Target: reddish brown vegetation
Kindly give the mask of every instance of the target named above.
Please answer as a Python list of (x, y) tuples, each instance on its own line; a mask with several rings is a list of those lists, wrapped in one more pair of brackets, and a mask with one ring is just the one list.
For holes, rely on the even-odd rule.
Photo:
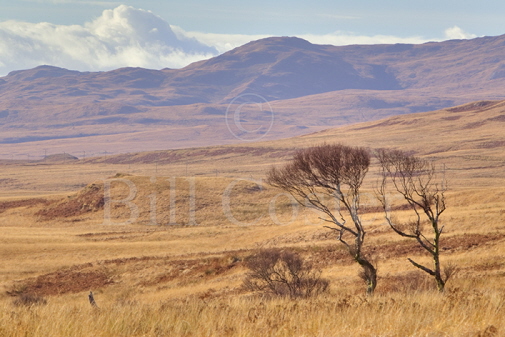
[(35, 214), (43, 219), (47, 220), (77, 216), (90, 212), (97, 211), (104, 208), (104, 192), (103, 185), (95, 184), (91, 184), (75, 195), (61, 200), (46, 208), (42, 209)]
[(2, 213), (9, 209), (15, 208), (26, 207), (32, 207), (44, 205), (48, 205), (50, 203), (48, 200), (40, 198), (36, 198), (32, 199), (18, 200), (12, 201), (8, 201), (0, 202), (0, 213)]
[(12, 288), (7, 293), (12, 296), (24, 295), (28, 294), (32, 295), (43, 296), (58, 295), (68, 293), (76, 293), (87, 290), (101, 288), (115, 282), (103, 271), (93, 268), (93, 264), (89, 263), (83, 265), (77, 266), (38, 276), (38, 277), (16, 282)]
[[(150, 256), (126, 258), (99, 261), (95, 263), (87, 263), (66, 268), (32, 278), (16, 281), (6, 293), (12, 296), (50, 296), (68, 293), (76, 293), (93, 289), (99, 289), (113, 284), (121, 279), (121, 273), (125, 271), (132, 272), (137, 275), (139, 279), (137, 284), (143, 286), (161, 286), (175, 280), (179, 285), (191, 282), (207, 280), (222, 275), (241, 264), (241, 258), (227, 254), (222, 256), (212, 257), (191, 257), (173, 260), (167, 257)], [(153, 268), (159, 271), (153, 275), (142, 277), (144, 271)]]
[(155, 276), (155, 277), (143, 280), (140, 284), (144, 286), (162, 286), (162, 284), (176, 280), (178, 285), (183, 285), (189, 281), (193, 282), (196, 280), (207, 280), (214, 277), (222, 275), (241, 264), (241, 258), (226, 255), (221, 257), (214, 257), (198, 259), (189, 259), (167, 260), (162, 261), (163, 268), (159, 268), (164, 271)]
[[(112, 285), (121, 278), (121, 271), (133, 272), (138, 275), (144, 275), (143, 271), (154, 268), (158, 271), (154, 275), (147, 273), (148, 277), (140, 277), (137, 284), (143, 286), (163, 287), (170, 282), (176, 282), (179, 286), (192, 282), (204, 282), (217, 277), (221, 277), (243, 266), (243, 260), (250, 252), (243, 250), (229, 252), (220, 256), (210, 256), (202, 254), (180, 257), (176, 259), (160, 256), (149, 256), (113, 259), (78, 265), (35, 277), (22, 280), (15, 282), (7, 293), (12, 296), (32, 295), (37, 296), (49, 296), (68, 293), (75, 293), (92, 289), (98, 289)], [(350, 265), (354, 263), (353, 259), (343, 247), (334, 245), (298, 247), (292, 248), (315, 269), (321, 269), (337, 265)], [(434, 289), (435, 285), (427, 276), (417, 270), (403, 274), (391, 276), (387, 275), (381, 276), (382, 286), (378, 288), (381, 292), (389, 292), (407, 290)], [(442, 248), (448, 253), (477, 248), (489, 244), (495, 244), (505, 238), (505, 234), (463, 234), (444, 238), (442, 242)], [(422, 254), (423, 250), (419, 247), (411, 244), (408, 240), (397, 242), (390, 242), (370, 247), (372, 255), (378, 254), (381, 260)], [(503, 262), (497, 262), (480, 266), (480, 270), (490, 270), (501, 269)]]

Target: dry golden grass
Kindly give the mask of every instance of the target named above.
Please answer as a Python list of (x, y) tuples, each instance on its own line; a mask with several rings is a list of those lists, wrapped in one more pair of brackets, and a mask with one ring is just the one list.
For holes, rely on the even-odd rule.
[[(103, 210), (61, 219), (44, 220), (34, 215), (39, 209), (49, 209), (52, 205), (9, 209), (2, 214), (0, 282), (6, 291), (22, 293), (28, 289), (49, 302), (45, 305), (15, 306), (13, 297), (3, 293), (0, 298), (0, 336), (158, 336), (169, 335), (204, 336), (208, 335), (337, 336), (351, 335), (360, 336), (499, 336), (505, 329), (502, 323), (505, 317), (503, 282), (505, 274), (505, 213), (504, 189), (454, 191), (448, 194), (450, 207), (444, 217), (448, 231), (444, 236), (443, 263), (454, 262), (460, 271), (449, 283), (446, 294), (439, 294), (426, 284), (405, 258), (413, 256), (420, 261), (430, 262), (410, 242), (393, 235), (382, 223), (380, 214), (370, 213), (364, 214), (369, 230), (368, 247), (376, 247), (380, 278), (376, 296), (366, 297), (355, 265), (311, 211), (301, 210), (293, 221), (290, 201), (282, 196), (278, 196), (275, 210), (280, 224), (275, 224), (268, 214), (269, 203), (280, 191), (265, 187), (262, 191), (254, 182), (224, 178), (193, 178), (195, 193), (195, 218), (200, 226), (188, 226), (190, 206), (190, 178), (176, 178), (176, 226), (149, 226), (150, 216), (149, 196), (155, 192), (162, 208), (158, 208), (157, 218), (160, 223), (170, 220), (170, 208), (166, 198), (170, 196), (170, 179), (130, 176), (120, 176), (133, 182), (138, 189), (134, 201), (139, 209), (138, 222), (130, 225), (102, 225)], [(332, 284), (330, 295), (308, 300), (266, 299), (249, 295), (240, 287), (245, 271), (241, 261), (259, 247), (290, 247), (315, 262)], [(222, 210), (222, 194), (234, 182), (230, 200), (233, 216), (244, 225), (232, 224)], [(110, 211), (114, 223), (127, 221), (131, 210), (120, 203)], [(111, 185), (113, 200), (121, 200), (129, 193), (124, 181), (116, 180)], [(94, 310), (85, 298), (92, 289), (101, 310)]]
[(141, 300), (119, 301), (102, 304), (98, 310), (77, 302), (69, 303), (56, 299), (43, 306), (13, 308), (9, 305), (0, 306), (0, 335), (5, 336), (153, 336), (499, 336), (503, 329), (503, 306), (505, 295), (503, 291), (492, 290), (482, 291), (470, 288), (458, 289), (442, 294), (434, 292), (396, 293), (371, 297), (334, 294), (321, 298), (294, 301), (282, 299), (264, 300), (246, 297), (204, 299), (192, 298), (178, 300), (145, 302)]
[[(94, 158), (82, 163), (57, 163), (50, 165), (23, 163), (2, 165), (0, 207), (0, 336), (316, 336), (499, 336), (505, 334), (504, 282), (505, 268), (505, 188), (499, 179), (503, 178), (503, 153), (498, 146), (483, 146), (493, 141), (502, 142), (499, 124), (473, 128), (470, 136), (443, 121), (475, 123), (480, 119), (496, 119), (499, 107), (466, 116), (465, 108), (438, 114), (424, 114), (426, 120), (413, 124), (414, 116), (406, 116), (397, 123), (375, 122), (283, 141), (223, 147), (130, 155), (136, 159), (128, 164), (127, 157)], [(448, 208), (442, 217), (446, 230), (442, 238), (442, 263), (455, 263), (459, 269), (443, 294), (433, 291), (433, 284), (408, 263), (407, 256), (429, 264), (429, 258), (410, 241), (394, 235), (384, 224), (382, 214), (370, 212), (363, 215), (368, 231), (366, 248), (378, 261), (380, 279), (374, 297), (365, 297), (357, 267), (314, 212), (293, 205), (293, 201), (280, 191), (263, 185), (261, 181), (270, 165), (285, 162), (293, 149), (322, 142), (344, 140), (348, 143), (410, 149), (447, 165), (446, 176), (449, 182)], [(318, 298), (295, 300), (259, 297), (242, 289), (241, 284), (246, 272), (243, 261), (261, 247), (285, 247), (295, 250), (316, 265), (331, 282), (330, 293)], [(377, 206), (372, 188), (376, 178), (373, 168), (365, 185), (363, 201), (370, 208)], [(21, 293), (45, 298), (46, 304), (30, 306), (13, 304)], [(104, 180), (111, 190), (110, 217), (94, 203), (104, 196)], [(100, 308), (95, 311), (86, 300), (91, 289)], [(423, 140), (413, 137), (421, 131)], [(435, 136), (445, 131), (443, 139)]]

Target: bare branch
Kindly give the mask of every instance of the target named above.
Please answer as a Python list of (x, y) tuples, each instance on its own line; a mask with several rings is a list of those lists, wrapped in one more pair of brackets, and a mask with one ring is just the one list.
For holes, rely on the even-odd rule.
[[(394, 232), (402, 236), (415, 239), (420, 246), (433, 257), (434, 268), (430, 269), (409, 259), (413, 265), (431, 275), (435, 278), (438, 287), (442, 292), (448, 277), (442, 277), (440, 263), (440, 236), (445, 228), (439, 223), (440, 215), (446, 210), (445, 194), (446, 188), (445, 171), (444, 167), (442, 182), (440, 186), (437, 182), (437, 170), (434, 164), (428, 161), (397, 150), (380, 149), (375, 152), (379, 161), (381, 176), (380, 187), (376, 189), (377, 197), (382, 204), (387, 222)], [(407, 233), (392, 221), (391, 216), (387, 210), (387, 200), (385, 195), (390, 192), (396, 193), (401, 196), (415, 216), (415, 220), (411, 223), (412, 234)], [(431, 235), (426, 234), (426, 223), (431, 223)], [(391, 182), (392, 188), (388, 188), (387, 181)]]
[(408, 258), (408, 261), (418, 268), (433, 276), (435, 275), (435, 272), (428, 268), (419, 264), (412, 260), (413, 259)]
[[(365, 274), (371, 277), (367, 291), (371, 293), (376, 287), (376, 270), (365, 258), (362, 254), (362, 248), (366, 234), (360, 218), (360, 188), (369, 169), (370, 161), (370, 152), (363, 148), (346, 146), (339, 144), (329, 145), (326, 144), (301, 150), (296, 152), (292, 161), (280, 168), (273, 168), (268, 172), (267, 181), (270, 185), (280, 188), (291, 193), (302, 206), (314, 208), (326, 215), (323, 221), (333, 223), (336, 227), (324, 226), (338, 232), (338, 240), (347, 247), (354, 259), (364, 268), (368, 268)], [(344, 239), (344, 234), (352, 236), (354, 243), (350, 243)], [(338, 208), (334, 211), (330, 206), (330, 202), (337, 203)], [(321, 196), (330, 197), (329, 200), (324, 200)]]

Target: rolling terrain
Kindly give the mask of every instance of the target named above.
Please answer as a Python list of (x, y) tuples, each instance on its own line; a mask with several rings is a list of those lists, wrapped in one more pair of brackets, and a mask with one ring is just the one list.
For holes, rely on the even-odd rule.
[[(485, 100), (429, 112), (416, 113), (339, 127), (292, 138), (243, 144), (121, 154), (76, 159), (66, 154), (48, 156), (43, 160), (1, 161), (2, 171), (0, 202), (0, 288), (0, 334), (12, 336), (86, 336), (233, 335), (416, 336), (498, 336), (504, 332), (505, 218), (505, 161), (503, 129), (505, 102)], [(424, 262), (429, 259), (408, 240), (396, 236), (385, 226), (373, 195), (376, 167), (374, 163), (366, 179), (362, 198), (367, 210), (362, 216), (369, 230), (367, 248), (378, 259), (380, 280), (374, 297), (366, 296), (355, 264), (314, 212), (296, 206), (282, 192), (262, 183), (269, 166), (282, 164), (290, 159), (295, 150), (325, 142), (338, 142), (375, 148), (384, 147), (401, 149), (432, 160), (444, 171), (450, 188), (447, 194), (448, 210), (442, 215), (446, 230), (442, 236), (443, 262), (457, 265), (458, 273), (448, 282), (445, 294), (439, 294), (431, 283), (405, 260), (408, 256)], [(245, 290), (241, 284), (247, 271), (245, 261), (260, 248), (279, 247), (296, 251), (322, 271), (331, 283), (330, 293), (320, 297), (296, 300), (263, 297)], [(93, 308), (86, 300), (91, 289), (100, 309)], [(20, 301), (28, 294), (41, 302), (31, 305)], [(109, 210), (105, 206), (105, 189), (109, 189), (112, 201)]]
[[(391, 147), (412, 152), (431, 159), (441, 165), (445, 165), (454, 177), (454, 185), (476, 185), (471, 180), (478, 180), (477, 186), (493, 186), (504, 177), (503, 165), (505, 160), (503, 127), (505, 110), (505, 101), (478, 101), (436, 111), (390, 117), (386, 119), (349, 125), (287, 139), (230, 145), (128, 153), (115, 155), (105, 154), (99, 156), (77, 159), (67, 154), (49, 155), (45, 158), (34, 160), (2, 160), (3, 168), (2, 195), (12, 195), (16, 193), (33, 193), (38, 194), (73, 191), (96, 179), (114, 175), (118, 172), (135, 175), (154, 176), (215, 176), (231, 178), (251, 177), (261, 180), (269, 167), (289, 160), (296, 149), (331, 141), (374, 148)], [(59, 177), (55, 182), (53, 176)]]
[(152, 70), (137, 68), (125, 68), (107, 72), (81, 72), (46, 66), (13, 72), (0, 79), (0, 129), (1, 157), (21, 159), (41, 158), (46, 154), (69, 153), (80, 158), (105, 154), (193, 147), (285, 138), (322, 130), (329, 127), (381, 119), (388, 116), (435, 110), (473, 101), (502, 99), (505, 82), (504, 36), (500, 36), (413, 45), (333, 46), (312, 44), (299, 38), (277, 37), (255, 41), (208, 60), (198, 62), (181, 69)]

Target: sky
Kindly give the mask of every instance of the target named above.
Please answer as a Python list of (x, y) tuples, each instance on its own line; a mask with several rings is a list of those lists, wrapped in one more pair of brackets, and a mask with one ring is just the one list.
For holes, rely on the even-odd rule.
[(505, 1), (424, 0), (420, 1), (398, 0), (315, 0), (311, 1), (289, 0), (260, 0), (250, 1), (212, 0), (167, 0), (128, 0), (118, 1), (96, 0), (0, 0), (0, 76), (5, 76), (11, 71), (31, 68), (44, 64), (82, 71), (105, 71), (127, 66), (133, 66), (153, 69), (180, 68), (196, 61), (212, 57), (251, 41), (270, 36), (297, 36), (313, 43), (338, 45), (392, 43), (419, 43), (505, 34)]

